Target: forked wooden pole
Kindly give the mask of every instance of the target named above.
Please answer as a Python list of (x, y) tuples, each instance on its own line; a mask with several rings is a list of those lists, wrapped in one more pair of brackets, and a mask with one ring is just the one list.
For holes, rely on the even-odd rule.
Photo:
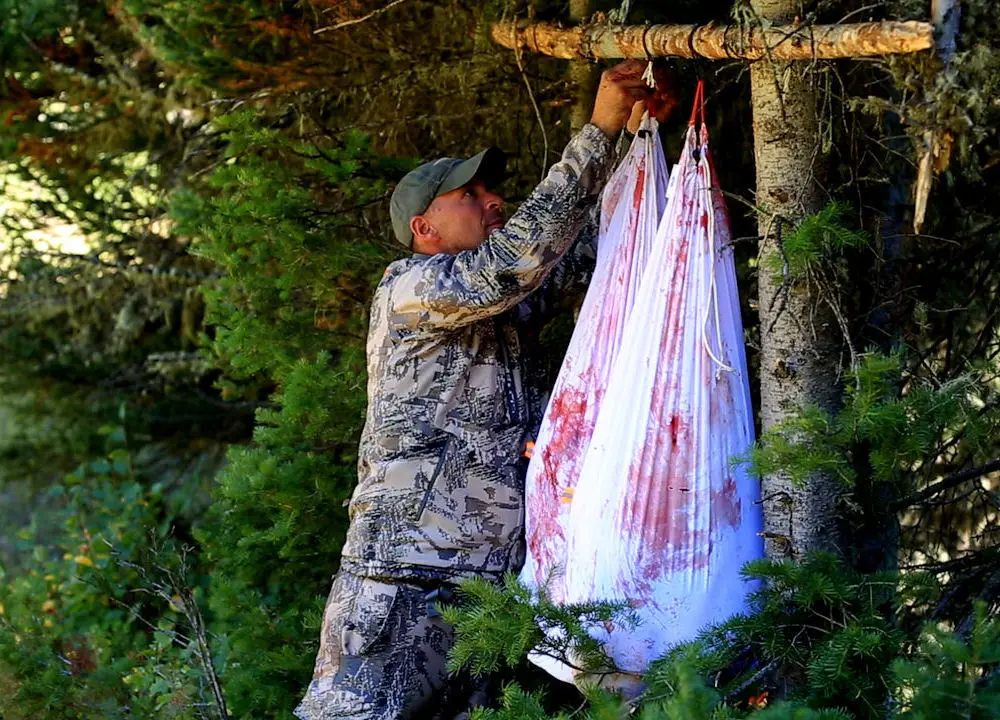
[(767, 57), (776, 60), (840, 59), (920, 52), (934, 48), (934, 28), (930, 23), (911, 21), (886, 21), (833, 25), (781, 25), (762, 29), (715, 25), (675, 25), (615, 26), (602, 23), (565, 28), (546, 23), (524, 24), (509, 22), (494, 24), (490, 31), (491, 38), (499, 45), (512, 49), (517, 45), (532, 52), (565, 59), (601, 59), (663, 57), (667, 56), (693, 58), (758, 60)]
[[(949, 164), (953, 137), (949, 133), (938, 130), (926, 130), (923, 136), (924, 147), (918, 167), (918, 174), (914, 190), (914, 214), (913, 225), (915, 233), (920, 233), (925, 219), (930, 190), (934, 176), (944, 171)], [(931, 15), (939, 32), (936, 43), (937, 52), (946, 69), (955, 51), (960, 15), (960, 6), (957, 0), (932, 0)], [(928, 96), (927, 103), (933, 105), (934, 99)]]
[[(843, 59), (923, 52), (935, 48), (934, 26), (930, 23), (893, 21), (830, 25), (803, 25), (796, 20), (804, 6), (800, 0), (751, 0), (751, 7), (769, 27), (691, 25), (616, 26), (600, 23), (564, 28), (549, 24), (498, 23), (489, 29), (493, 41), (502, 46), (570, 60), (673, 57), (756, 61), (750, 67), (755, 156), (757, 175), (755, 203), (759, 209), (759, 268), (781, 267), (787, 262), (781, 238), (822, 206), (825, 195), (821, 191), (824, 160), (819, 144), (816, 91), (809, 66), (796, 66), (795, 61)], [(834, 307), (807, 283), (797, 283), (763, 268), (758, 274), (760, 326), (760, 416), (764, 431), (778, 428), (801, 407), (815, 407), (834, 413), (840, 402), (840, 341)], [(814, 472), (803, 486), (783, 473), (772, 473), (762, 478), (765, 550), (771, 558), (800, 558), (810, 551), (843, 549), (839, 515), (841, 488), (829, 472)], [(925, 198), (930, 182), (930, 150), (920, 172), (925, 179), (917, 195)], [(934, 0), (935, 7), (956, 4), (956, 0)]]

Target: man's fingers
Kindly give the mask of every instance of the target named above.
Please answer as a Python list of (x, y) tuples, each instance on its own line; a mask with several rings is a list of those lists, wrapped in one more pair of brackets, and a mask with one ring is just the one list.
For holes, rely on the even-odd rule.
[(641, 75), (645, 71), (646, 63), (647, 62), (632, 58), (619, 63), (608, 70), (611, 73), (620, 74), (625, 76), (637, 74)]
[(640, 80), (645, 68), (645, 64), (641, 61), (632, 59), (621, 63), (605, 71), (604, 75), (609, 80), (616, 82), (621, 82), (636, 79)]
[(634, 79), (629, 78), (628, 80), (620, 81), (617, 84), (622, 87), (630, 89), (641, 89), (647, 92), (651, 90), (642, 78)]
[(646, 63), (633, 58), (604, 71), (598, 90), (591, 121), (610, 137), (618, 133), (625, 124), (635, 103), (645, 100), (649, 97), (649, 90), (642, 79)]
[(618, 76), (607, 78), (607, 82), (617, 85), (629, 87), (648, 87), (640, 75), (631, 75), (627, 76)]
[(619, 81), (606, 83), (608, 91), (614, 94), (608, 97), (617, 95), (624, 100), (637, 101), (648, 98), (651, 92), (649, 88), (642, 82), (626, 82)]

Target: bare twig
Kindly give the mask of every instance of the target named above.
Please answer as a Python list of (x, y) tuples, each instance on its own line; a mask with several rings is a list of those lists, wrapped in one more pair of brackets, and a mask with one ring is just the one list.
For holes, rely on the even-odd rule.
[[(850, 328), (846, 318), (838, 301), (834, 283), (827, 279), (825, 274), (820, 270), (817, 283), (821, 298), (825, 301), (838, 322), (850, 355), (850, 366), (852, 370), (859, 366), (859, 355), (851, 339)], [(860, 390), (860, 378), (858, 378), (857, 385)]]
[(542, 134), (543, 146), (543, 154), (541, 174), (541, 180), (544, 180), (546, 175), (548, 156), (548, 143), (547, 132), (540, 111), (539, 107), (524, 69), (522, 57), (522, 51), (519, 45), (514, 48), (515, 59), (522, 78), (524, 82)]
[[(188, 555), (192, 548), (184, 546), (180, 549), (178, 566), (173, 568), (156, 561), (149, 565), (126, 561), (108, 540), (103, 541), (109, 546), (117, 564), (135, 570), (145, 585), (132, 590), (136, 592), (145, 593), (157, 597), (184, 616), (192, 632), (193, 637), (184, 635), (173, 629), (170, 634), (193, 650), (201, 666), (203, 677), (208, 680), (212, 691), (214, 707), (219, 720), (225, 720), (230, 717), (217, 670), (215, 666), (202, 615), (188, 577)], [(150, 549), (154, 557), (159, 557), (162, 550), (155, 533), (150, 532)], [(156, 630), (148, 621), (136, 614), (133, 608), (129, 608), (136, 618), (148, 626)], [(155, 579), (154, 572), (163, 580)], [(124, 607), (124, 603), (116, 601)]]
[(773, 671), (778, 666), (778, 659), (775, 658), (751, 675), (725, 696), (723, 702), (731, 702), (747, 689), (763, 677), (768, 673)]
[[(772, 320), (767, 330), (768, 334), (772, 333), (787, 305), (788, 297), (792, 282), (789, 261), (783, 244), (781, 219), (773, 213), (769, 219), (767, 229), (761, 236), (766, 239), (770, 235), (771, 225), (774, 220), (778, 218), (777, 235), (777, 247), (782, 257), (782, 269), (783, 279), (782, 283), (775, 291), (768, 308), (768, 312), (773, 313)], [(780, 304), (775, 310), (775, 305), (780, 299)]]
[(391, 0), (387, 5), (364, 16), (339, 23), (335, 25), (329, 26), (315, 30), (313, 34), (318, 34), (339, 29), (364, 22), (387, 11), (393, 7), (407, 1), (405, 0)]
[(905, 571), (919, 570), (933, 573), (962, 571), (983, 566), (995, 564), (998, 559), (998, 554), (995, 548), (989, 548), (978, 552), (971, 552), (959, 558), (945, 561), (907, 565), (900, 568)]

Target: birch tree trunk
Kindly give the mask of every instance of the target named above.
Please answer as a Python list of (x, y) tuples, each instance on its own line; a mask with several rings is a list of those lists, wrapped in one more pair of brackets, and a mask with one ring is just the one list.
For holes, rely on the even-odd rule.
[[(838, 349), (838, 326), (828, 306), (805, 284), (789, 284), (766, 268), (775, 257), (782, 258), (781, 238), (788, 235), (806, 215), (814, 213), (823, 205), (817, 175), (821, 170), (816, 95), (805, 63), (775, 62), (765, 59), (752, 64), (751, 81), (759, 221), (759, 306), (761, 333), (761, 421), (765, 432), (806, 404), (833, 410), (839, 402), (840, 390), (837, 383)], [(816, 475), (800, 488), (781, 474), (764, 477), (762, 489), (766, 553), (773, 558), (800, 557), (803, 552), (818, 549), (838, 549), (837, 484), (830, 476)], [(752, 6), (765, 22), (788, 23), (803, 11), (798, 0), (754, 0)]]

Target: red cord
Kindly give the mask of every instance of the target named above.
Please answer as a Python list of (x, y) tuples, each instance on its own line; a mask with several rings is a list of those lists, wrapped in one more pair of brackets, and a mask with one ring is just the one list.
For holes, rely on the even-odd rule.
[(705, 112), (704, 89), (704, 80), (699, 80), (697, 84), (693, 106), (689, 125), (693, 126), (697, 123), (698, 112), (700, 108), (702, 126), (705, 125)]

